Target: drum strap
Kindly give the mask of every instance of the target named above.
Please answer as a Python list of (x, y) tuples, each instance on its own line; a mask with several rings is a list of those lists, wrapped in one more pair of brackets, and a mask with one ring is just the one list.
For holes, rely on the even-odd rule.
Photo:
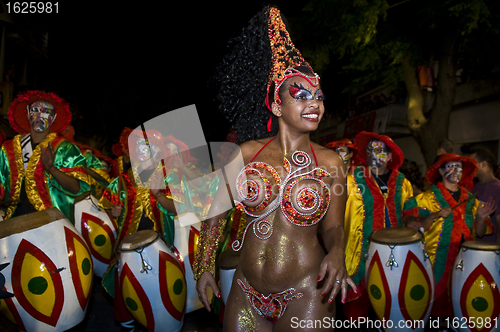
[(29, 134), (21, 138), (20, 142), (21, 146), (23, 159), (24, 168), (25, 172), (33, 151), (31, 135)]

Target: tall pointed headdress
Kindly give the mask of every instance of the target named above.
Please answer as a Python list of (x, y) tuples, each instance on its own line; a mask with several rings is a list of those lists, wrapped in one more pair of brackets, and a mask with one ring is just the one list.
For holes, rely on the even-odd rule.
[[(274, 7), (270, 7), (268, 19), (268, 33), (272, 57), (271, 71), (268, 80), (266, 97), (265, 102), (267, 107), (271, 110), (271, 105), (273, 101), (280, 105), (282, 103), (278, 94), (281, 84), (288, 78), (295, 76), (300, 76), (306, 79), (311, 85), (316, 86), (319, 84), (319, 76), (315, 74), (311, 67), (302, 56), (300, 52), (293, 43), (286, 28), (286, 26), (282, 19), (279, 8)], [(305, 66), (309, 68), (314, 75), (308, 76), (294, 68)], [(269, 102), (269, 93), (272, 83), (274, 83), (274, 100)]]

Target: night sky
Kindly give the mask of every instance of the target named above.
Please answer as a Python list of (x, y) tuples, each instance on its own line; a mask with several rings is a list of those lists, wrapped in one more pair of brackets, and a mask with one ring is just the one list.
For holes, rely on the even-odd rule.
[[(38, 15), (37, 20), (46, 21), (49, 30), (48, 61), (50, 88), (65, 98), (78, 110), (72, 123), (77, 135), (88, 136), (107, 134), (108, 144), (115, 142), (124, 126), (134, 127), (164, 112), (192, 104), (196, 104), (208, 140), (224, 140), (227, 124), (217, 111), (213, 100), (214, 94), (208, 83), (223, 55), (229, 39), (235, 37), (254, 15), (262, 8), (263, 2), (236, 2), (232, 1), (210, 2), (169, 1), (164, 3), (138, 2), (134, 6), (103, 4), (99, 2), (68, 1), (59, 3), (59, 13), (42, 16)], [(282, 1), (283, 5), (276, 1), (286, 16), (300, 14), (304, 1), (296, 5), (289, 1)], [(210, 129), (204, 126), (210, 122)]]

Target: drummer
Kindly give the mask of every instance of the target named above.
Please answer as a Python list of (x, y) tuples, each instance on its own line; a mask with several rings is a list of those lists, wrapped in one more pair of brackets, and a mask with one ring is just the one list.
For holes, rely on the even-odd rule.
[(452, 270), (460, 245), (464, 240), (469, 241), (474, 240), (476, 236), (481, 236), (492, 233), (492, 224), (487, 218), (495, 209), (495, 202), (490, 198), (483, 206), (462, 184), (469, 181), (475, 176), (477, 169), (477, 162), (472, 158), (449, 153), (440, 156), (436, 162), (427, 170), (426, 177), (431, 186), (428, 190), (407, 201), (405, 205), (405, 215), (417, 216), (421, 220), (407, 225), (417, 229), (423, 226), (427, 252), (433, 265), (435, 284), (434, 304), (430, 316), (443, 317), (453, 317), (452, 304), (448, 294), (452, 294), (448, 288)]
[(84, 168), (86, 164), (85, 159), (78, 147), (56, 134), (69, 124), (71, 117), (68, 103), (55, 94), (41, 91), (28, 91), (18, 96), (11, 104), (7, 115), (12, 128), (20, 134), (4, 143), (0, 152), (0, 200), (7, 202), (3, 207), (6, 219), (53, 207), (57, 207), (68, 219), (74, 223), (74, 197), (90, 190), (88, 176)]
[(357, 149), (350, 139), (345, 138), (341, 140), (328, 143), (325, 147), (331, 149), (337, 153), (341, 157), (345, 164), (349, 172), (352, 170), (353, 165), (353, 161), (355, 158), (357, 153)]
[(358, 152), (359, 165), (353, 167), (347, 178), (348, 196), (345, 213), (346, 251), (346, 263), (347, 271), (357, 286), (357, 293), (350, 287), (347, 293), (347, 301), (344, 305), (344, 313), (348, 318), (356, 320), (362, 317), (367, 317), (370, 304), (365, 283), (365, 266), (369, 235), (374, 231), (387, 227), (402, 226), (402, 217), (403, 206), (406, 200), (413, 196), (412, 184), (398, 170), (402, 163), (404, 158), (402, 150), (388, 136), (362, 131), (355, 138), (354, 144)]

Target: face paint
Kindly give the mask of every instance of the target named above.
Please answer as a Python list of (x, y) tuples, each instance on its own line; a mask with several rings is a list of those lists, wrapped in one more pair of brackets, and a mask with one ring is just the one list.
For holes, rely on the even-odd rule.
[(324, 101), (325, 97), (321, 89), (318, 89), (314, 95), (313, 97), (313, 92), (304, 87), (301, 82), (298, 86), (297, 83), (293, 83), (295, 84), (289, 86), (289, 92), (293, 99), (294, 97), (295, 101), (297, 101), (314, 100), (314, 99), (318, 101)]
[(177, 155), (179, 151), (178, 150), (177, 146), (173, 143), (169, 143), (168, 142), (167, 147), (170, 151), (171, 153), (175, 155), (176, 153)]
[(444, 172), (443, 176), (450, 182), (454, 184), (458, 184), (462, 178), (462, 174), (463, 170), (461, 161), (453, 161), (445, 164), (441, 167), (444, 171)]
[(351, 159), (353, 154), (347, 146), (337, 146), (339, 147), (335, 147), (334, 150), (343, 160), (346, 165), (350, 159)]
[(149, 144), (147, 140), (143, 139), (139, 139), (137, 142), (136, 152), (138, 157), (140, 161), (145, 161), (150, 159), (153, 155), (153, 150), (152, 152), (153, 147)]
[(54, 107), (50, 104), (44, 101), (37, 101), (28, 106), (28, 117), (30, 124), (31, 128), (36, 132), (41, 133), (45, 131), (55, 120), (55, 112)]
[(366, 148), (367, 158), (367, 163), (369, 167), (374, 167), (378, 168), (382, 167), (387, 164), (391, 160), (388, 160), (388, 156), (389, 150), (384, 142), (376, 140), (371, 140), (368, 144)]

